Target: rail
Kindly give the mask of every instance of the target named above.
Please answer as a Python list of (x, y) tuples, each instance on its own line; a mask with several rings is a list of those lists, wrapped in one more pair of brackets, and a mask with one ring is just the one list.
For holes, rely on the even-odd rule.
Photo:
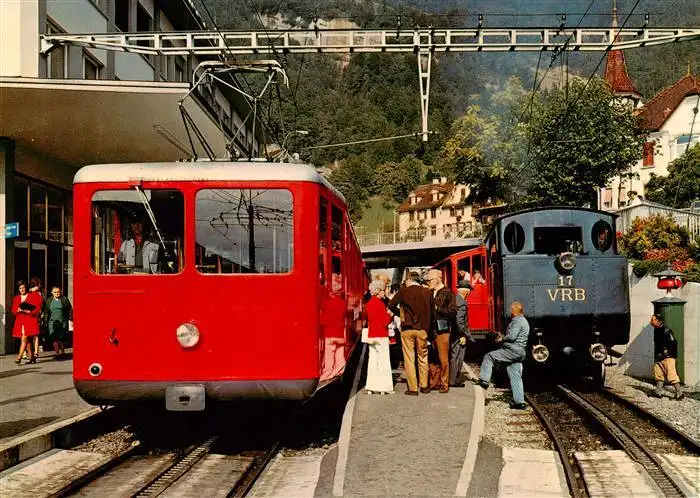
[(464, 229), (446, 228), (441, 226), (435, 227), (419, 227), (401, 231), (365, 231), (364, 227), (359, 226), (355, 228), (360, 246), (365, 247), (379, 245), (385, 245), (400, 244), (414, 242), (457, 240), (469, 238), (480, 238), (483, 234), (481, 228), (471, 229)]
[(683, 489), (676, 481), (664, 468), (654, 453), (637, 439), (638, 438), (622, 425), (616, 421), (614, 417), (606, 411), (594, 405), (583, 397), (565, 386), (559, 385), (558, 389), (571, 400), (589, 414), (610, 434), (632, 459), (638, 463), (656, 483), (666, 497), (676, 496), (681, 497), (685, 496)]

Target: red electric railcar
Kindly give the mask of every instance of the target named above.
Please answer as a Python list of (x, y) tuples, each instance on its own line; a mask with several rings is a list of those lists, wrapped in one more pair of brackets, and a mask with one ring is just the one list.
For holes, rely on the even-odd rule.
[(359, 337), (362, 297), (369, 280), (342, 195), (309, 165), (250, 161), (92, 165), (81, 168), (74, 178), (74, 383), (81, 396), (92, 404), (113, 404), (128, 401), (163, 400), (170, 410), (203, 410), (207, 400), (265, 399), (302, 400), (341, 375)]

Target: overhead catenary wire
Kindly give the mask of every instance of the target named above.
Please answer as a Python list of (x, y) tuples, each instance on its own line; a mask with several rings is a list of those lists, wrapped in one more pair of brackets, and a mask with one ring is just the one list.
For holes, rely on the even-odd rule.
[[(322, 145), (303, 147), (300, 149), (305, 150), (310, 150), (328, 148), (333, 148), (356, 145), (401, 139), (416, 137), (420, 137), (424, 134), (421, 132), (417, 132), (415, 133), (370, 139), (339, 143)], [(427, 132), (430, 134), (434, 134), (436, 132)]]

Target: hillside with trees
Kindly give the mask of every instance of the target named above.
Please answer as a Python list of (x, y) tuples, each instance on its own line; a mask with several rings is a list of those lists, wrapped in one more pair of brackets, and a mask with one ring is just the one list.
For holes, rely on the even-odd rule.
[[(631, 149), (642, 137), (625, 117), (620, 140), (632, 139), (623, 153), (593, 149), (610, 141), (596, 139), (608, 133), (598, 117), (583, 125), (578, 118), (607, 96), (599, 80), (589, 77), (597, 66), (601, 75), (602, 53), (542, 54), (437, 54), (434, 60), (430, 102), (430, 129), (435, 132), (427, 144), (413, 138), (307, 151), (304, 147), (351, 142), (420, 132), (420, 110), (416, 61), (412, 55), (358, 54), (351, 56), (314, 54), (277, 56), (288, 72), (290, 87), (271, 92), (262, 106), (273, 139), (279, 143), (290, 130), (308, 130), (308, 136), (292, 135), (288, 141), (289, 148), (322, 169), (347, 197), (356, 220), (361, 216), (363, 206), (374, 196), (396, 202), (418, 184), (439, 173), (474, 184), (476, 201), (503, 197), (515, 205), (540, 200), (558, 184), (544, 182), (539, 175), (556, 170), (562, 152), (574, 150), (585, 155), (583, 159), (571, 162), (566, 178), (570, 183), (585, 179), (588, 191), (635, 158)], [(484, 17), (484, 26), (557, 26), (561, 21), (561, 2), (552, 0), (516, 0), (495, 3), (491, 1), (394, 0), (379, 2), (364, 0), (332, 0), (325, 2), (307, 0), (238, 2), (234, 10), (229, 0), (194, 1), (206, 24), (223, 29), (262, 29), (276, 26), (307, 27), (315, 21), (343, 20), (361, 27), (432, 26), (476, 26), (480, 12)], [(700, 41), (626, 51), (630, 75), (646, 99), (686, 74), (689, 60), (695, 72), (700, 71)], [(619, 25), (641, 26), (648, 11), (650, 26), (681, 25), (700, 25), (700, 11), (695, 0), (618, 0)], [(611, 24), (611, 1), (572, 0), (566, 3), (567, 27)], [(551, 90), (551, 81), (572, 82), (560, 91)], [(547, 186), (547, 192), (528, 189), (531, 185)], [(545, 80), (535, 96), (533, 90), (541, 80)], [(612, 161), (623, 161), (615, 167), (609, 167)], [(633, 16), (626, 16), (637, 3)], [(601, 170), (591, 176), (591, 168)], [(575, 202), (586, 203), (581, 196)]]

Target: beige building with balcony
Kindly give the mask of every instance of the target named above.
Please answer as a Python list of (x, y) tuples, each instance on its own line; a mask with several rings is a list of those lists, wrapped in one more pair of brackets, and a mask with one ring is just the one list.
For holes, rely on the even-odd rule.
[(470, 192), (468, 185), (457, 184), (442, 177), (433, 179), (432, 183), (418, 186), (397, 208), (399, 220), (399, 232), (417, 240), (441, 240), (455, 238), (463, 238), (481, 235), (481, 226), (474, 217), (473, 207), (465, 202)]

